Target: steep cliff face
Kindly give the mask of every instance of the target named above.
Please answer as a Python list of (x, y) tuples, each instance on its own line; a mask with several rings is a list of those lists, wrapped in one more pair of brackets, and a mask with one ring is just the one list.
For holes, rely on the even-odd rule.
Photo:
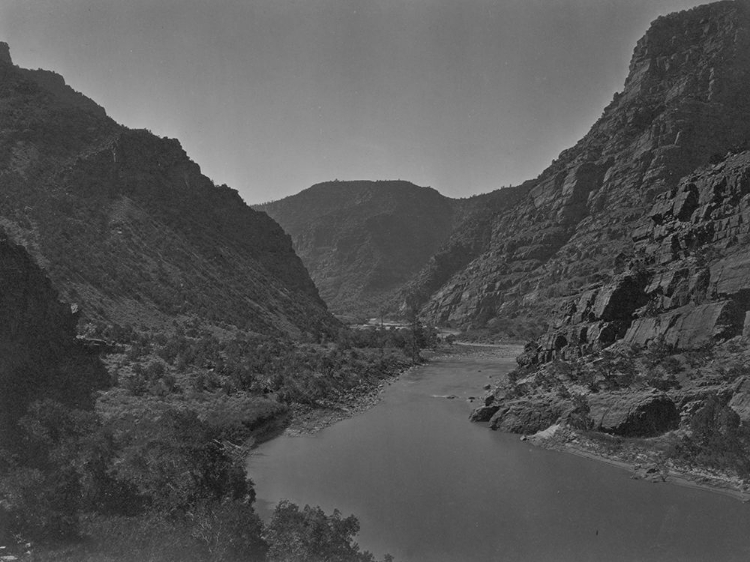
[(42, 272), (23, 248), (8, 241), (6, 236), (0, 232), (0, 312), (3, 320), (0, 324), (0, 445), (5, 445), (5, 440), (11, 437), (15, 422), (24, 414), (29, 402), (49, 397), (76, 407), (90, 407), (93, 403), (92, 390), (106, 386), (107, 376), (97, 358), (89, 355), (76, 338), (76, 317), (70, 306), (59, 301), (57, 293)]
[[(691, 439), (702, 422), (717, 432), (724, 420), (736, 418), (737, 436), (746, 432), (750, 418), (750, 378), (747, 370), (750, 330), (750, 262), (746, 253), (750, 239), (750, 151), (728, 154), (723, 160), (686, 176), (677, 186), (659, 195), (648, 213), (631, 232), (635, 248), (628, 270), (607, 283), (590, 289), (569, 300), (553, 329), (526, 347), (513, 383), (495, 388), (487, 397), (484, 406), (473, 413), (474, 420), (489, 421), (492, 428), (531, 434), (557, 423), (577, 429), (591, 429), (624, 436), (655, 437), (679, 428), (678, 439)], [(747, 459), (748, 449), (737, 441), (731, 453)], [(713, 406), (725, 409), (715, 420), (704, 420)], [(700, 444), (714, 452), (730, 445)]]
[(436, 291), (424, 308), (427, 317), (442, 324), (500, 326), (521, 318), (549, 319), (551, 310), (556, 312), (573, 295), (580, 295), (590, 285), (602, 285), (622, 273), (633, 248), (629, 232), (651, 206), (656, 197), (675, 188), (682, 177), (750, 137), (750, 98), (745, 94), (750, 83), (750, 10), (745, 2), (722, 2), (659, 18), (637, 44), (622, 94), (618, 93), (589, 132), (578, 144), (562, 153), (537, 179), (527, 183), (528, 196), (494, 219), (488, 249)]
[(145, 130), (128, 130), (109, 119), (98, 105), (68, 87), (58, 75), (44, 71), (26, 71), (0, 59), (0, 175), (4, 187), (0, 196), (0, 224), (12, 239), (28, 248), (67, 301), (80, 304), (85, 321), (158, 326), (196, 316), (218, 325), (227, 324), (263, 333), (292, 334), (333, 328), (336, 324), (292, 247), (290, 237), (267, 215), (251, 210), (231, 188), (214, 185), (187, 156), (177, 140), (158, 137)]
[(458, 202), (445, 197), (430, 188), (420, 187), (405, 181), (336, 181), (316, 185), (293, 196), (257, 207), (278, 221), (291, 236), (296, 250), (307, 267), (323, 298), (336, 312), (376, 316), (404, 284), (423, 267), (450, 234)]
[[(750, 376), (748, 372), (750, 325), (750, 164), (747, 87), (749, 82), (748, 3), (721, 2), (658, 20), (637, 47), (624, 94), (616, 98), (616, 104), (660, 100), (662, 107), (645, 132), (633, 137), (639, 143), (622, 145), (628, 150), (648, 146), (640, 179), (627, 190), (618, 188), (600, 195), (610, 173), (618, 163), (616, 155), (599, 191), (589, 196), (587, 216), (546, 267), (557, 266), (564, 277), (576, 273), (575, 257), (590, 258), (590, 251), (608, 252), (598, 260), (603, 266), (598, 275), (586, 277), (583, 288), (558, 297), (546, 334), (527, 345), (518, 370), (486, 396), (484, 405), (473, 413), (473, 420), (489, 422), (492, 428), (523, 433), (543, 432), (533, 438), (538, 443), (563, 450), (575, 449), (636, 463), (655, 462), (664, 476), (671, 470), (711, 469), (724, 478), (722, 485), (745, 492), (750, 472)], [(591, 430), (618, 436), (649, 438), (630, 443), (592, 438)], [(655, 123), (673, 139), (671, 144), (658, 144)], [(597, 210), (590, 206), (601, 196), (608, 196), (607, 208)], [(678, 63), (690, 60), (694, 73)], [(628, 214), (615, 223), (622, 206)], [(543, 289), (529, 293), (544, 296)]]
[(633, 230), (630, 237), (634, 248), (627, 271), (615, 277), (611, 282), (596, 286), (569, 300), (550, 331), (530, 346), (522, 359), (523, 363), (542, 363), (555, 359), (573, 359), (598, 351), (619, 340), (642, 347), (661, 341), (676, 349), (697, 349), (740, 335), (750, 335), (745, 325), (745, 316), (750, 308), (750, 265), (746, 256), (750, 237), (750, 152), (728, 154), (722, 161), (685, 177), (677, 186), (659, 195), (651, 209)]
[(627, 342), (645, 346), (658, 337), (677, 348), (694, 348), (739, 335), (750, 335), (745, 317), (750, 307), (750, 263), (747, 252), (750, 242), (750, 152), (728, 155), (722, 162), (688, 176), (675, 188), (661, 195), (640, 228), (632, 233), (637, 255), (646, 262), (649, 284), (643, 289), (649, 304), (636, 312), (636, 318), (624, 337)]

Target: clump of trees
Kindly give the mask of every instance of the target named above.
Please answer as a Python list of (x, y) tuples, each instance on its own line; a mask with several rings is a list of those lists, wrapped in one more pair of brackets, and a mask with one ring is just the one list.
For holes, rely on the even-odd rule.
[[(355, 516), (343, 517), (337, 509), (330, 515), (326, 515), (321, 508), (306, 506), (301, 510), (298, 505), (283, 500), (277, 505), (265, 535), (270, 545), (269, 558), (274, 561), (293, 562), (321, 561), (338, 562), (375, 562), (374, 556), (367, 551), (362, 551), (354, 539), (359, 531), (359, 523)], [(390, 562), (394, 559), (386, 553), (383, 562)]]
[(218, 423), (187, 409), (172, 408), (154, 409), (137, 416), (125, 414), (108, 419), (94, 412), (76, 410), (48, 399), (34, 404), (19, 423), (16, 446), (1, 450), (0, 511), (0, 545), (18, 549), (25, 545), (40, 546), (41, 560), (46, 547), (72, 541), (80, 547), (68, 547), (71, 560), (82, 559), (84, 545), (106, 559), (130, 559), (137, 552), (146, 558), (164, 560), (195, 560), (228, 561), (242, 560), (273, 561), (299, 561), (318, 560), (375, 561), (371, 553), (361, 551), (354, 540), (360, 527), (355, 516), (344, 517), (337, 511), (328, 516), (319, 508), (301, 508), (288, 502), (280, 503), (268, 525), (263, 524), (253, 507), (255, 492), (244, 470), (247, 448), (236, 443), (238, 428), (230, 423)]
[(750, 478), (750, 428), (743, 424), (738, 414), (727, 404), (721, 401), (717, 395), (713, 394), (707, 397), (700, 406), (690, 415), (688, 423), (689, 431), (681, 435), (673, 442), (667, 456), (689, 464), (696, 464), (736, 473), (742, 478)]
[(113, 388), (100, 392), (94, 410), (58, 401), (53, 393), (30, 404), (0, 445), (0, 545), (11, 549), (32, 543), (38, 554), (50, 545), (67, 544), (71, 560), (86, 560), (83, 549), (95, 557), (173, 560), (348, 560), (373, 561), (373, 555), (361, 551), (354, 540), (359, 528), (356, 518), (282, 502), (267, 526), (261, 521), (253, 507), (255, 492), (245, 473), (245, 463), (256, 432), (267, 423), (287, 415), (290, 402), (316, 403), (359, 387), (373, 385), (410, 363), (400, 347), (389, 347), (401, 334), (343, 332), (336, 342), (301, 344), (237, 332), (226, 338), (195, 326), (168, 334), (120, 328), (114, 330), (125, 344), (114, 357)]

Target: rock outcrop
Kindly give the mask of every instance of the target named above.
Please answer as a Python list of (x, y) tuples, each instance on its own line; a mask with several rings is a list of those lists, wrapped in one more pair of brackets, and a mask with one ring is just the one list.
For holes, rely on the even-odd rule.
[(588, 414), (594, 429), (608, 433), (629, 437), (648, 437), (662, 434), (679, 426), (680, 416), (677, 407), (671, 398), (667, 395), (654, 390), (653, 391), (596, 393), (588, 395), (587, 401), (590, 409)]
[(495, 430), (499, 430), (513, 433), (532, 434), (545, 429), (553, 424), (562, 417), (565, 411), (570, 409), (570, 404), (548, 395), (541, 395), (516, 399), (503, 402), (489, 421), (490, 427)]
[(550, 331), (525, 353), (522, 363), (542, 363), (556, 358), (569, 359), (599, 350), (619, 340), (642, 347), (660, 340), (675, 349), (695, 349), (748, 333), (746, 319), (750, 306), (750, 264), (746, 252), (750, 238), (750, 151), (729, 154), (719, 162), (690, 174), (672, 189), (658, 196), (651, 209), (633, 230), (630, 269), (603, 286), (586, 291), (563, 306), (563, 314)]
[[(636, 46), (622, 93), (617, 93), (587, 135), (573, 147), (565, 151), (537, 178), (527, 183), (528, 193), (505, 212), (494, 217), (487, 249), (433, 292), (423, 311), (434, 322), (459, 326), (485, 327), (508, 336), (517, 324), (533, 322), (538, 330), (585, 293), (594, 298), (616, 288), (619, 276), (633, 259), (633, 242), (629, 235), (661, 195), (674, 193), (675, 217), (694, 215), (694, 206), (707, 204), (691, 190), (675, 192), (681, 179), (750, 138), (750, 99), (745, 95), (750, 82), (750, 10), (746, 2), (721, 2), (658, 18)], [(591, 319), (591, 323), (609, 323), (591, 329), (605, 331), (602, 342), (621, 337), (629, 319)], [(715, 234), (731, 239), (729, 222)], [(614, 294), (613, 304), (625, 301)]]

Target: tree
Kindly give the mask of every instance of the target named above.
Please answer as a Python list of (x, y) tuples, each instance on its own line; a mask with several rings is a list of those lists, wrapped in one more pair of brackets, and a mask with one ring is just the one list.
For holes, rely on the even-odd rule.
[(359, 530), (359, 522), (355, 516), (342, 517), (337, 509), (329, 516), (319, 507), (311, 507), (307, 505), (301, 510), (297, 505), (284, 500), (278, 504), (267, 528), (265, 538), (270, 547), (268, 559), (273, 562), (374, 562), (374, 556), (366, 551), (362, 552), (354, 539)]

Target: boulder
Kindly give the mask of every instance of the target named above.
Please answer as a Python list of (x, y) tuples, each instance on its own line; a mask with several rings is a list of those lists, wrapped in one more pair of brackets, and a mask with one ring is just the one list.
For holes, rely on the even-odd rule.
[(526, 397), (509, 401), (502, 403), (490, 420), (490, 427), (495, 430), (513, 433), (532, 434), (544, 429), (555, 423), (563, 414), (566, 410), (570, 410), (573, 406), (568, 402), (546, 396)]
[(470, 421), (475, 422), (488, 422), (492, 417), (501, 407), (497, 404), (492, 404), (479, 407), (473, 410), (469, 417)]
[(721, 297), (733, 297), (742, 301), (747, 304), (750, 304), (750, 256), (744, 254), (730, 257), (722, 260), (715, 264), (711, 267), (710, 288), (713, 293)]
[(677, 408), (672, 400), (666, 394), (653, 391), (647, 392), (597, 393), (588, 395), (589, 411), (589, 416), (593, 422), (595, 429), (609, 433), (631, 437), (646, 437), (655, 436), (678, 427), (680, 422), (680, 416)]
[(743, 423), (750, 421), (750, 377), (745, 376), (740, 380), (735, 388), (734, 394), (729, 402), (729, 406), (739, 415)]
[(695, 306), (690, 305), (653, 317), (640, 318), (633, 322), (624, 337), (626, 343), (644, 346), (660, 337), (668, 344), (678, 349), (694, 349), (716, 341), (733, 337), (742, 333), (746, 313), (735, 301), (728, 300)]
[(689, 220), (694, 211), (698, 208), (699, 200), (698, 189), (694, 183), (688, 183), (683, 185), (675, 197), (672, 212), (673, 216), (680, 221), (684, 222)]

